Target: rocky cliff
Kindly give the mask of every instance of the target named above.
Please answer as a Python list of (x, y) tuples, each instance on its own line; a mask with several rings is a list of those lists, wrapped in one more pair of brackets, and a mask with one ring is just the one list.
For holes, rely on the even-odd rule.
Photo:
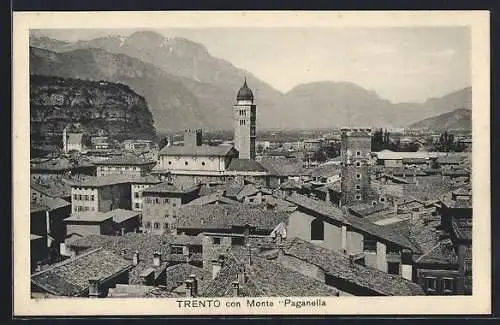
[(88, 135), (107, 135), (114, 139), (135, 138), (150, 139), (155, 136), (155, 129), (153, 125), (153, 118), (145, 99), (134, 92), (126, 85), (104, 81), (99, 82), (48, 76), (30, 75), (30, 112), (32, 141), (40, 141), (54, 143), (61, 141), (62, 132), (65, 126), (72, 123), (79, 123)]

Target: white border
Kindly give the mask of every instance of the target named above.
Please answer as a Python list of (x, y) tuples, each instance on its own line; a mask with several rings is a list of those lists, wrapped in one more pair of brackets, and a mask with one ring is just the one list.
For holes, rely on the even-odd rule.
[[(154, 12), (13, 12), (13, 172), (14, 282), (14, 316), (133, 315), (168, 315), (275, 314), (432, 314), (486, 314), (491, 312), (490, 209), (490, 106), (489, 11), (426, 11), (356, 12), (352, 11), (334, 12), (267, 11), (237, 12)], [(239, 27), (369, 27), (422, 26), (459, 26), (471, 26), (472, 44), (473, 167), (473, 208), (474, 212), (473, 233), (473, 295), (469, 297), (363, 297), (322, 298), (328, 307), (283, 309), (278, 303), (279, 298), (270, 298), (275, 307), (257, 308), (178, 308), (175, 299), (58, 299), (30, 300), (29, 240), (29, 149), (29, 46), (29, 29), (68, 28), (112, 28)], [(244, 307), (246, 299), (221, 299), (223, 307), (225, 301), (241, 301)]]

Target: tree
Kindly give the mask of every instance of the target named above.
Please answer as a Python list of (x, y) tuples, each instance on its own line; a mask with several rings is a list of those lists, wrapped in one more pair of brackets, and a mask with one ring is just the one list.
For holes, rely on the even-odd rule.
[(438, 151), (445, 152), (449, 152), (454, 151), (454, 138), (453, 134), (450, 134), (446, 131), (440, 135), (439, 141), (437, 147)]
[(164, 147), (168, 144), (168, 140), (167, 137), (164, 137), (160, 139), (159, 143), (159, 147), (160, 149)]
[(327, 160), (327, 156), (324, 149), (322, 147), (315, 152), (313, 153), (312, 158), (313, 161), (321, 162), (325, 162)]

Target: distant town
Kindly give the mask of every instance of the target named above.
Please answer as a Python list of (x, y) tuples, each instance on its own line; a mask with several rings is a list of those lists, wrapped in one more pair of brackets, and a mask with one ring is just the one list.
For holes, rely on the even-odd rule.
[(127, 138), (125, 134), (97, 134), (78, 122), (65, 124), (49, 138), (31, 136), (31, 237), (31, 298), (81, 297), (96, 298), (136, 297), (153, 298), (206, 297), (251, 297), (472, 295), (472, 243), (471, 132), (462, 130), (439, 130), (396, 128), (380, 128), (375, 125), (352, 125), (324, 130), (260, 130), (257, 124), (258, 107), (250, 84), (245, 78), (240, 89), (234, 89), (233, 130), (216, 131), (197, 127), (161, 135)]

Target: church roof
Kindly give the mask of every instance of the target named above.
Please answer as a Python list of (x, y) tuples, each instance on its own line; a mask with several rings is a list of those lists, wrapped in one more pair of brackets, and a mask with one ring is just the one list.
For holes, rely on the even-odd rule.
[(254, 98), (253, 94), (251, 90), (251, 89), (247, 86), (246, 77), (243, 85), (238, 92), (237, 96), (237, 100), (253, 100)]

